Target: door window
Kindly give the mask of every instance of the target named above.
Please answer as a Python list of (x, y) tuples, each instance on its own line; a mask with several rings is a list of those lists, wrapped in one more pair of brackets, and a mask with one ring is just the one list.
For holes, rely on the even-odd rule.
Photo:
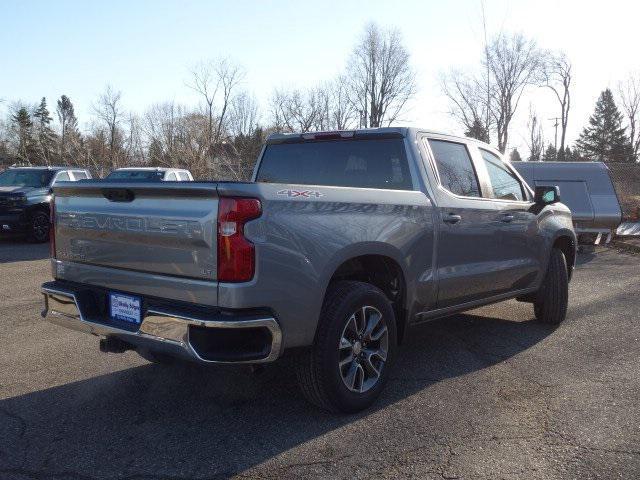
[(70, 181), (70, 177), (68, 173), (69, 172), (60, 172), (57, 176), (54, 183), (57, 183), (63, 181)]
[(470, 156), (466, 146), (464, 144), (447, 141), (429, 139), (428, 141), (433, 153), (442, 186), (454, 194), (467, 197), (481, 197), (480, 190), (476, 173)]
[(481, 155), (487, 169), (494, 198), (498, 199), (522, 201), (526, 199), (523, 187), (518, 178), (514, 175), (500, 158), (494, 154), (484, 149), (480, 149)]
[(87, 179), (88, 177), (87, 173), (83, 171), (73, 171), (73, 175), (76, 180)]

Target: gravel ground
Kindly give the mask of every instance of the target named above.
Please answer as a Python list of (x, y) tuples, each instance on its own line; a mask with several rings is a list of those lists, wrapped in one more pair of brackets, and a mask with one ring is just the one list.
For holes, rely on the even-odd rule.
[(373, 409), (355, 416), (335, 416), (314, 409), (301, 398), (287, 362), (279, 362), (257, 375), (239, 368), (162, 367), (150, 364), (131, 352), (119, 355), (99, 353), (96, 339), (40, 321), (41, 298), (37, 287), (50, 276), (46, 247), (0, 240), (0, 302), (4, 329), (0, 339), (0, 479), (176, 479), (259, 478), (554, 478), (640, 478), (640, 328), (638, 324), (640, 272), (639, 256), (606, 249), (582, 257), (571, 286), (570, 312), (565, 323), (556, 329), (534, 323), (531, 305), (511, 301), (440, 320), (413, 331), (402, 348), (386, 392)]

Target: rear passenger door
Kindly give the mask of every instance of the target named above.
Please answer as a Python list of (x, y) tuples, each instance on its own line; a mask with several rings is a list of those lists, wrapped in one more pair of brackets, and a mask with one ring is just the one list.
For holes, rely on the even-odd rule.
[(534, 201), (531, 193), (511, 165), (501, 159), (499, 153), (480, 146), (471, 148), (477, 148), (479, 170), (485, 170), (487, 177), (490, 197), (497, 208), (497, 217), (493, 223), (499, 248), (495, 253), (499, 264), (500, 274), (495, 283), (502, 292), (521, 290), (532, 286), (541, 268), (542, 236), (539, 232), (537, 215), (530, 211)]
[(485, 176), (478, 175), (471, 151), (466, 143), (453, 140), (445, 136), (441, 137), (429, 135), (421, 138), (421, 143), (428, 153), (437, 185), (432, 185), (439, 218), (437, 232), (437, 264), (436, 271), (438, 286), (438, 308), (444, 308), (478, 300), (499, 292), (496, 285), (499, 275), (499, 262), (496, 261), (499, 248), (495, 234), (495, 222), (497, 211), (495, 204), (489, 199)]

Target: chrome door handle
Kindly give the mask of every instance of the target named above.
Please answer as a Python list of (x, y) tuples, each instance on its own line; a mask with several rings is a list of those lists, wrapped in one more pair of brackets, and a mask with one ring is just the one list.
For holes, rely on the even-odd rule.
[(463, 218), (459, 215), (451, 213), (450, 213), (443, 217), (443, 221), (446, 223), (453, 224), (460, 222)]
[(514, 215), (510, 214), (503, 214), (501, 217), (501, 221), (507, 223), (509, 223), (513, 221), (514, 219)]

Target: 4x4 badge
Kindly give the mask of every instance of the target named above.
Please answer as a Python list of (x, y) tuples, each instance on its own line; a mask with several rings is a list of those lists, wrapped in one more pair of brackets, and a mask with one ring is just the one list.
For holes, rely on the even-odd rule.
[(286, 189), (277, 191), (277, 195), (292, 197), (298, 197), (309, 198), (314, 197), (316, 198), (324, 196), (324, 194), (318, 191), (308, 190), (301, 190)]

